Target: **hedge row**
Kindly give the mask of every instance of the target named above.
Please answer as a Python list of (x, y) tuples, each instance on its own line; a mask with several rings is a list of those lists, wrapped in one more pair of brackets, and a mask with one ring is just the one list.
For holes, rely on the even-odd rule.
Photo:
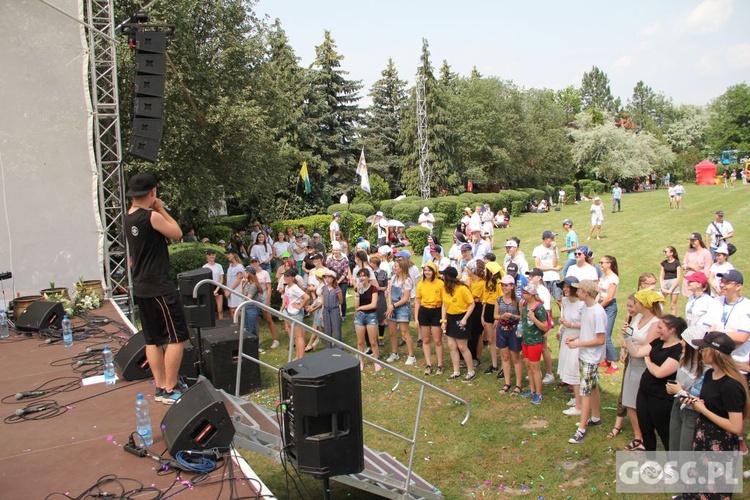
[(170, 258), (170, 277), (177, 283), (177, 275), (183, 272), (199, 268), (206, 264), (206, 250), (211, 249), (216, 250), (216, 262), (221, 264), (225, 270), (228, 268), (228, 261), (225, 253), (225, 249), (218, 245), (198, 243), (175, 243), (168, 246)]

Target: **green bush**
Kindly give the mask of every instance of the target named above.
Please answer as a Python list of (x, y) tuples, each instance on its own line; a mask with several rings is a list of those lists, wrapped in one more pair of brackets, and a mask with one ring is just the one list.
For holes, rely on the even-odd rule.
[(410, 242), (413, 254), (420, 255), (427, 244), (427, 238), (430, 234), (430, 231), (426, 228), (419, 226), (414, 226), (405, 230), (405, 234)]
[[(280, 220), (271, 223), (271, 234), (276, 234), (279, 232), (283, 232), (286, 227), (292, 227), (296, 229), (300, 224), (305, 225), (307, 229), (307, 234), (311, 235), (315, 232), (319, 232), (323, 240), (330, 249), (329, 232), (329, 226), (332, 219), (327, 215), (312, 215), (300, 219)], [(339, 223), (340, 229), (348, 241), (351, 241), (353, 237), (365, 234), (368, 224), (365, 220), (367, 218), (363, 215), (346, 211), (341, 212), (342, 217)]]
[(417, 202), (402, 202), (395, 206), (392, 211), (392, 216), (388, 218), (396, 219), (404, 223), (412, 221), (416, 223), (424, 205), (421, 200)]
[(170, 276), (175, 283), (177, 282), (177, 275), (183, 272), (195, 269), (200, 268), (206, 263), (206, 250), (213, 249), (216, 251), (216, 262), (221, 264), (226, 271), (228, 266), (228, 262), (223, 248), (217, 245), (197, 243), (176, 243), (169, 246), (170, 264)]
[(351, 241), (355, 236), (364, 234), (369, 224), (366, 222), (366, 218), (364, 215), (347, 212), (342, 213), (342, 218), (340, 222), (340, 227), (347, 241)]
[(511, 205), (511, 216), (513, 217), (517, 217), (521, 215), (525, 202), (519, 201), (513, 201)]
[(247, 229), (250, 225), (251, 221), (247, 215), (236, 215), (232, 216), (224, 216), (219, 219), (221, 225), (228, 226), (234, 231), (239, 230), (243, 230)]
[(575, 187), (572, 185), (565, 185), (561, 188), (565, 191), (565, 197), (564, 204), (567, 205), (571, 205), (574, 203), (575, 199)]
[(327, 213), (332, 217), (335, 212), (340, 212), (342, 213), (349, 210), (349, 204), (342, 204), (338, 203), (336, 204), (330, 205), (327, 209)]
[(374, 214), (376, 211), (372, 204), (366, 203), (355, 203), (349, 205), (349, 210), (350, 212), (359, 214), (367, 217)]
[(217, 242), (222, 239), (229, 242), (233, 233), (233, 229), (231, 227), (223, 225), (213, 225), (202, 229), (201, 233), (201, 237), (209, 238), (209, 242)]
[(437, 198), (436, 212), (445, 214), (446, 218), (446, 224), (451, 225), (455, 225), (463, 216), (465, 205), (463, 204), (458, 196), (448, 196)]
[(438, 212), (434, 213), (435, 221), (432, 232), (433, 236), (436, 241), (442, 241), (442, 236), (446, 229), (448, 225), (446, 219), (446, 214)]

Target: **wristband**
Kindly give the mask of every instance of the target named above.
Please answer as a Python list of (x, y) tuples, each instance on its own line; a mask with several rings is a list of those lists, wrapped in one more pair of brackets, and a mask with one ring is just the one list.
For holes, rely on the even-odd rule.
[(447, 323), (447, 319), (441, 319), (440, 322), (441, 324), (445, 324)]

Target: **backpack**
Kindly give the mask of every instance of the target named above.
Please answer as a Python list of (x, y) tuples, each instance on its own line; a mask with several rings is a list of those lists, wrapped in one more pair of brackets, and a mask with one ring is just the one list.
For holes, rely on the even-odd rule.
[[(547, 326), (546, 330), (543, 331), (543, 333), (547, 333), (552, 329), (553, 325), (552, 316), (551, 318), (551, 313), (545, 310), (547, 318)], [(532, 309), (532, 313), (535, 313), (536, 309), (541, 306), (543, 307), (543, 304), (540, 302)]]

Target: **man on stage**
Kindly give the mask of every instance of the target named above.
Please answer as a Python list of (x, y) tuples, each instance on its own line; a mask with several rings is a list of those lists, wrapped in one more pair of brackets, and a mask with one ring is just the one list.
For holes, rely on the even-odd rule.
[(148, 174), (136, 174), (130, 180), (127, 196), (132, 198), (132, 204), (125, 218), (125, 232), (130, 249), (134, 299), (140, 310), (146, 345), (146, 356), (156, 383), (155, 400), (167, 404), (174, 404), (182, 395), (176, 387), (179, 369), (185, 345), (190, 336), (179, 294), (169, 274), (168, 239), (179, 240), (182, 236), (181, 228), (165, 209), (162, 202), (156, 195), (156, 179)]

